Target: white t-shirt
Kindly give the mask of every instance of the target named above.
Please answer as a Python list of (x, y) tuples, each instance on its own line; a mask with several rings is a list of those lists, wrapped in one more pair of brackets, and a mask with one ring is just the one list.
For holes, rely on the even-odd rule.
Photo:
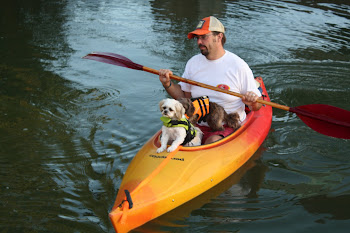
[[(242, 59), (236, 55), (226, 50), (224, 56), (216, 60), (208, 60), (204, 55), (200, 54), (194, 56), (187, 62), (183, 76), (185, 78), (217, 87), (223, 87), (231, 91), (244, 94), (248, 91), (255, 92), (258, 96), (262, 96), (256, 85), (253, 74), (247, 63)], [(245, 105), (239, 97), (207, 89), (181, 82), (179, 82), (183, 91), (192, 93), (191, 94), (194, 98), (206, 95), (210, 97), (210, 101), (215, 102), (223, 107), (227, 113), (237, 112), (240, 116), (240, 120), (242, 121), (246, 118)]]

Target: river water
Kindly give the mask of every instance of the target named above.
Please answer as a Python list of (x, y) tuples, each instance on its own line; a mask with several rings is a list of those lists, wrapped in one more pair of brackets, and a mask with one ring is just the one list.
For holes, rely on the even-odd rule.
[[(126, 168), (138, 150), (160, 127), (158, 102), (167, 96), (155, 75), (80, 58), (93, 51), (112, 52), (123, 55), (135, 62), (154, 69), (169, 68), (181, 77), (186, 61), (199, 51), (195, 43), (185, 37), (193, 29), (201, 18), (211, 15), (218, 17), (227, 28), (227, 49), (242, 57), (251, 67), (255, 75), (263, 77), (272, 101), (291, 107), (316, 103), (328, 104), (350, 111), (350, 3), (346, 0), (255, 1), (135, 0), (63, 0), (15, 0), (4, 3), (0, 9), (0, 202), (0, 232), (114, 232), (108, 217)], [(296, 115), (274, 108), (271, 132), (253, 159), (218, 187), (179, 209), (140, 228), (139, 232), (347, 232), (350, 225), (350, 141), (328, 137), (317, 133), (307, 127)]]

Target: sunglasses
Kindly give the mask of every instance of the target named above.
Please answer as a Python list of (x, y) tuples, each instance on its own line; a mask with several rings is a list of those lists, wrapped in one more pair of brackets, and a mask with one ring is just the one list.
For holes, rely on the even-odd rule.
[(193, 37), (195, 40), (199, 40), (199, 39), (203, 40), (207, 40), (209, 37), (209, 36), (213, 35), (212, 32), (211, 34), (199, 35), (197, 35)]

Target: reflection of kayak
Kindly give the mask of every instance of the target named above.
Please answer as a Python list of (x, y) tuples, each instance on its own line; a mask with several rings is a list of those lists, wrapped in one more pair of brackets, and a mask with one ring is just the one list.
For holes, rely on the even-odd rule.
[[(219, 183), (228, 177), (242, 166), (251, 157), (264, 141), (270, 129), (272, 117), (272, 108), (269, 106), (264, 106), (258, 111), (248, 113), (244, 125), (231, 135), (217, 142), (211, 144), (194, 147), (183, 147), (179, 150), (171, 153), (163, 152), (157, 155), (156, 150), (160, 145), (158, 140), (161, 132), (156, 133), (140, 150), (136, 155), (130, 164), (124, 176), (114, 205), (109, 215), (112, 223), (117, 232), (127, 232), (149, 221), (162, 215), (191, 200)], [(256, 79), (260, 82), (265, 100), (270, 101), (263, 82), (261, 78)]]

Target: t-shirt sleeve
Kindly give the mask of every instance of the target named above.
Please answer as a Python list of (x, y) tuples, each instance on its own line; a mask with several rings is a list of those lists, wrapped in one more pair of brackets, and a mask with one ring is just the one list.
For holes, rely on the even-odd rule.
[(260, 97), (261, 97), (261, 93), (258, 88), (257, 82), (255, 81), (253, 73), (249, 67), (248, 64), (246, 68), (242, 70), (242, 74), (241, 74), (243, 78), (243, 85), (241, 93), (244, 94), (249, 91), (253, 92), (256, 94)]

